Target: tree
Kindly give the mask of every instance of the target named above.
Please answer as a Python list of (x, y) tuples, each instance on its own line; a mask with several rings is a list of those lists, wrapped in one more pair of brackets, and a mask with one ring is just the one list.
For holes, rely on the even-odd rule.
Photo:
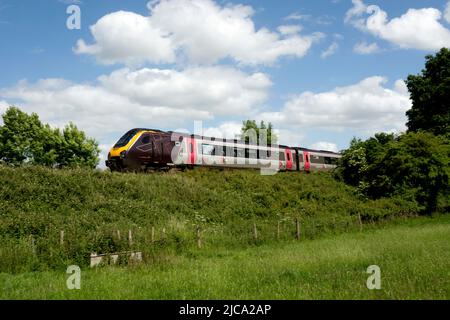
[(411, 200), (418, 204), (423, 212), (431, 213), (439, 209), (443, 211), (448, 210), (450, 192), (449, 188), (450, 166), (450, 142), (429, 132), (419, 131), (400, 135), (396, 137), (391, 134), (381, 133), (365, 141), (353, 138), (350, 148), (344, 151), (335, 174), (347, 183), (358, 187), (358, 191), (368, 197), (375, 198), (397, 196)]
[(340, 177), (348, 184), (358, 186), (363, 189), (365, 188), (364, 178), (370, 173), (369, 169), (369, 165), (375, 162), (380, 155), (387, 144), (394, 140), (394, 134), (379, 133), (365, 141), (360, 140), (362, 139), (353, 138), (350, 143), (350, 147), (342, 152), (342, 156), (339, 160), (337, 169), (335, 173)]
[(58, 129), (53, 129), (47, 124), (42, 124), (37, 114), (33, 113), (29, 115), (16, 107), (11, 107), (2, 115), (4, 124), (0, 128), (0, 160), (13, 165), (19, 165), (25, 163), (56, 167), (79, 166), (95, 168), (99, 161), (99, 154), (98, 143), (94, 140), (85, 136), (84, 132), (78, 130), (76, 126), (71, 123), (65, 127), (62, 132)]
[(412, 108), (406, 112), (408, 119), (407, 126), (409, 131), (416, 132), (419, 130), (426, 130), (438, 135), (444, 135), (450, 133), (450, 50), (446, 48), (442, 48), (436, 55), (426, 55), (425, 69), (418, 75), (409, 75), (406, 82), (413, 103)]
[(259, 144), (260, 139), (267, 140), (266, 144), (269, 145), (277, 143), (278, 138), (273, 131), (273, 125), (269, 122), (267, 126), (264, 121), (261, 121), (259, 127), (255, 120), (247, 120), (243, 121), (243, 125), (241, 131), (243, 139), (247, 142), (250, 140), (249, 133), (253, 129), (256, 134), (256, 138)]

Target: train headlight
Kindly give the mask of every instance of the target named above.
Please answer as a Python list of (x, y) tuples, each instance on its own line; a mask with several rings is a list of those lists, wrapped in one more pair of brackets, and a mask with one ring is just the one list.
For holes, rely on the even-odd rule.
[(125, 158), (126, 153), (125, 149), (124, 151), (120, 152), (120, 158), (123, 158), (121, 159)]

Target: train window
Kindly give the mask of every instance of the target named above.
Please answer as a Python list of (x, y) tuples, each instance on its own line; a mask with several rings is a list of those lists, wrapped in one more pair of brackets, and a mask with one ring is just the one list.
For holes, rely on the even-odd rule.
[(234, 157), (243, 158), (245, 157), (245, 152), (243, 148), (234, 148)]
[(215, 151), (215, 149), (214, 145), (204, 144), (202, 144), (202, 154), (207, 155), (213, 155)]
[(311, 161), (312, 163), (323, 164), (325, 163), (324, 158), (323, 156), (313, 155), (311, 159)]
[(325, 157), (325, 164), (334, 165), (337, 163), (337, 159), (332, 157)]
[(114, 148), (117, 148), (125, 146), (136, 134), (139, 130), (135, 129), (133, 129), (124, 134), (114, 146)]
[(291, 161), (290, 156), (289, 152), (288, 154), (287, 152), (287, 160), (290, 161)]
[(268, 149), (267, 152), (267, 158), (270, 158), (271, 156), (271, 150)]
[(223, 146), (223, 151), (225, 156), (228, 157), (233, 157), (234, 155), (234, 151), (233, 147), (225, 146)]
[(282, 152), (280, 152), (279, 155), (279, 160), (281, 161), (285, 161), (285, 155), (284, 151)]
[(303, 154), (299, 153), (298, 155), (299, 159), (299, 162), (303, 162), (304, 161), (303, 158)]
[(257, 157), (257, 151), (256, 149), (252, 149), (246, 148), (245, 151), (245, 158), (247, 158), (256, 159)]
[(143, 145), (144, 144), (148, 144), (150, 141), (150, 137), (149, 135), (145, 135), (142, 140)]

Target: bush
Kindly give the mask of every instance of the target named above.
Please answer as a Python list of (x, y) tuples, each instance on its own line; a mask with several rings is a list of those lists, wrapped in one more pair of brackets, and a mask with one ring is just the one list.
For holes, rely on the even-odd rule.
[(371, 198), (377, 199), (383, 197), (400, 196), (419, 205), (422, 212), (431, 213), (437, 211), (447, 211), (449, 206), (449, 171), (450, 147), (449, 140), (442, 136), (435, 136), (431, 133), (420, 131), (416, 133), (412, 132), (395, 137), (387, 134), (378, 134), (373, 138), (363, 141), (354, 139), (349, 149), (343, 152), (343, 156), (340, 160), (336, 175), (347, 183), (358, 187), (360, 193)]

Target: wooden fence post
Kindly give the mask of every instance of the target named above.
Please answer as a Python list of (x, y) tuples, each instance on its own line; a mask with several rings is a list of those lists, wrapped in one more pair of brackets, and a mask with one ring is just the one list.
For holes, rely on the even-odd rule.
[(155, 239), (155, 230), (153, 226), (152, 225), (151, 232), (151, 242), (154, 243)]
[(60, 245), (63, 246), (64, 246), (64, 232), (62, 229), (60, 232)]
[(278, 221), (277, 224), (277, 240), (281, 239), (280, 238), (280, 221)]
[(35, 239), (34, 239), (33, 235), (30, 235), (31, 242), (31, 246), (32, 254), (35, 255), (36, 253)]
[(359, 223), (360, 231), (362, 231), (363, 227), (361, 216), (360, 212), (359, 214), (358, 212), (358, 219)]
[(133, 243), (132, 234), (131, 228), (128, 233), (128, 238), (129, 246), (131, 247)]
[(197, 245), (199, 249), (200, 247), (201, 249), (202, 245), (201, 230), (199, 226), (197, 226)]
[(299, 240), (300, 240), (300, 223), (298, 218), (296, 218), (296, 239)]

